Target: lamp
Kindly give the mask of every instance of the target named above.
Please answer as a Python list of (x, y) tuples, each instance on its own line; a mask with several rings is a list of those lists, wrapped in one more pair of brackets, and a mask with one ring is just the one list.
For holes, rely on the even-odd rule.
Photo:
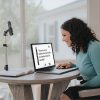
[(11, 26), (11, 22), (9, 20), (8, 23), (8, 30), (4, 31), (4, 42), (3, 46), (5, 47), (5, 67), (4, 68), (7, 72), (8, 70), (8, 66), (7, 53), (7, 47), (8, 47), (6, 43), (6, 40), (7, 32), (9, 32), (9, 35), (12, 36), (13, 34), (13, 30)]

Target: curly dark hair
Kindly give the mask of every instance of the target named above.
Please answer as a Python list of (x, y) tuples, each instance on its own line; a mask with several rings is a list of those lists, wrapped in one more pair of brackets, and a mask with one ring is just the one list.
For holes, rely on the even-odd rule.
[(76, 18), (71, 18), (73, 19), (70, 19), (64, 22), (61, 26), (61, 28), (69, 32), (71, 35), (70, 40), (73, 42), (71, 44), (73, 52), (74, 53), (78, 54), (80, 51), (80, 47), (84, 48), (83, 49), (83, 52), (86, 53), (88, 48), (88, 45), (90, 41), (94, 41), (95, 40), (100, 42), (96, 37), (96, 33), (95, 35), (94, 31), (92, 31), (90, 27), (88, 27), (86, 23), (80, 19)]

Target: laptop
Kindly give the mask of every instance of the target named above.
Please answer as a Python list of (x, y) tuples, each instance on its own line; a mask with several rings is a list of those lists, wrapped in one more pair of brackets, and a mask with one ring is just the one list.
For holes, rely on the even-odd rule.
[(36, 44), (31, 44), (31, 49), (33, 61), (34, 68), (35, 72), (40, 73), (56, 74), (61, 74), (71, 71), (78, 69), (75, 67), (75, 68), (61, 69), (56, 69), (56, 66), (54, 58), (53, 50), (52, 43), (34, 43)]

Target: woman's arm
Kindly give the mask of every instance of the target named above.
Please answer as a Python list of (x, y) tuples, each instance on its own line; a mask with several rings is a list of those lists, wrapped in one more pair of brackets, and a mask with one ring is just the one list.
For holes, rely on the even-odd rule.
[(89, 49), (89, 56), (94, 68), (94, 70), (97, 74), (94, 78), (83, 84), (81, 85), (84, 86), (88, 86), (95, 87), (100, 86), (100, 44), (97, 44), (95, 45)]

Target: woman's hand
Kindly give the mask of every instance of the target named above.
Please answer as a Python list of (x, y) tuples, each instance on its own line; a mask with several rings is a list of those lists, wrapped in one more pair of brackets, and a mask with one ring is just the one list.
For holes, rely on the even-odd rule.
[(80, 83), (79, 85), (75, 85), (78, 86), (82, 86)]
[(65, 67), (65, 69), (69, 68), (73, 65), (70, 63), (63, 63), (65, 64), (60, 64), (55, 68), (60, 69), (63, 67)]

